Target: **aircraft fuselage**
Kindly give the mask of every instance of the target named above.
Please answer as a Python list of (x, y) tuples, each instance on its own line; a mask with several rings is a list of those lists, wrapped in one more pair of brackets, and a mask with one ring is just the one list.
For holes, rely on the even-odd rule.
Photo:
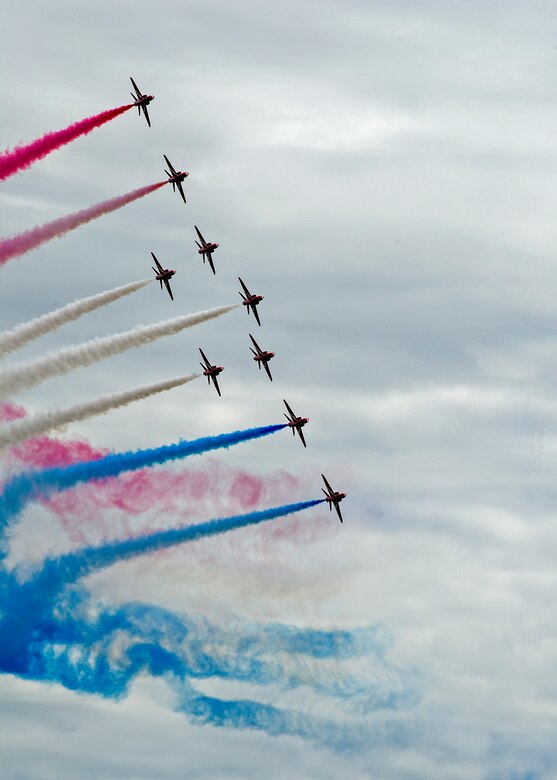
[(172, 183), (176, 183), (176, 184), (180, 183), (185, 180), (185, 179), (189, 174), (189, 172), (182, 172), (180, 171), (175, 174), (169, 177), (168, 181)]
[(204, 246), (198, 249), (198, 253), (202, 255), (205, 254), (210, 254), (216, 250), (219, 246), (219, 244), (217, 243), (209, 243)]
[(255, 306), (259, 304), (264, 298), (264, 296), (258, 295), (254, 295), (247, 299), (248, 300), (243, 300), (243, 302), (242, 302), (244, 306)]
[(150, 104), (154, 98), (154, 96), (150, 95), (143, 95), (142, 97), (135, 100), (134, 103), (135, 106), (146, 106)]
[(288, 426), (294, 428), (301, 428), (305, 426), (309, 421), (309, 418), (308, 418), (297, 417), (292, 420), (288, 422)]
[(209, 368), (208, 368), (203, 371), (204, 375), (209, 377), (212, 376), (216, 376), (221, 373), (224, 369), (224, 367), (222, 366), (216, 366), (216, 365)]
[(175, 275), (176, 271), (172, 269), (166, 269), (160, 273), (157, 274), (155, 278), (160, 281), (161, 280), (165, 281), (164, 280), (172, 278), (173, 275)]
[(253, 359), (258, 362), (265, 363), (267, 362), (275, 356), (275, 352), (270, 352), (266, 351), (261, 354), (255, 355)]
[(332, 505), (335, 505), (341, 502), (348, 494), (340, 492), (336, 492), (329, 496), (326, 496), (325, 501)]

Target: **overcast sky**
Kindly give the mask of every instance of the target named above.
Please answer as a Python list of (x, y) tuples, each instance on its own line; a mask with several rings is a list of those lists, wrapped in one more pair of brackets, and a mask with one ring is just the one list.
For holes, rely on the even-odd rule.
[[(340, 753), (302, 738), (194, 725), (179, 711), (165, 681), (143, 676), (119, 702), (5, 675), (0, 678), (1, 737), (5, 780), (96, 778), (334, 778), (535, 780), (557, 777), (556, 615), (557, 339), (555, 249), (557, 3), (405, 0), (195, 1), (77, 3), (63, 1), (4, 3), (0, 50), (2, 109), (0, 148), (6, 148), (128, 100), (130, 74), (154, 98), (151, 129), (132, 111), (1, 184), (0, 235), (7, 236), (162, 178), (163, 153), (189, 174), (186, 205), (167, 187), (0, 268), (0, 326), (3, 330), (79, 297), (150, 275), (150, 251), (176, 270), (173, 303), (153, 285), (58, 331), (6, 360), (12, 363), (80, 340), (239, 300), (237, 275), (263, 296), (260, 329), (244, 310), (36, 387), (12, 399), (32, 412), (195, 370), (198, 346), (224, 368), (221, 400), (201, 381), (69, 429), (60, 436), (87, 439), (94, 447), (127, 450), (282, 420), (282, 397), (309, 419), (306, 450), (286, 432), (195, 463), (215, 480), (210, 497), (190, 515), (204, 519), (227, 512), (218, 487), (231, 469), (245, 471), (269, 481), (269, 502), (318, 497), (322, 470), (337, 489), (347, 490), (342, 528), (324, 509), (285, 523), (285, 537), (264, 528), (206, 541), (194, 552), (178, 550), (123, 564), (85, 581), (91, 597), (109, 605), (135, 599), (226, 625), (232, 620), (326, 628), (380, 625), (389, 639), (383, 660), (359, 659), (357, 672), (374, 688), (387, 674), (412, 692), (403, 708), (362, 714), (352, 700), (312, 701), (298, 690), (293, 706), (342, 724), (353, 718), (388, 735)], [(78, 534), (69, 521), (31, 505), (14, 535), (12, 559), (19, 562), (112, 534), (109, 521), (98, 516)], [(275, 353), (272, 385), (250, 359), (248, 331)], [(214, 277), (195, 252), (193, 223), (219, 244)], [(152, 514), (132, 521), (110, 515), (119, 534), (152, 527)], [(289, 693), (271, 688), (256, 692), (260, 700), (290, 707)], [(212, 694), (248, 696), (240, 682), (233, 690), (212, 682)], [(393, 719), (403, 728), (404, 740), (388, 736)]]

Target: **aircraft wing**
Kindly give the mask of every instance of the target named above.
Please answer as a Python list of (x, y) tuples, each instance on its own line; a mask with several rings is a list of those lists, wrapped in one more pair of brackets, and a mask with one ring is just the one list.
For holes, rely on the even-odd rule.
[(179, 180), (178, 182), (177, 180), (176, 185), (185, 204), (187, 202), (186, 199), (182, 186), (182, 184)]
[(250, 333), (250, 338), (253, 344), (256, 348), (258, 356), (262, 354), (262, 350), (261, 349), (257, 343), (254, 338)]
[(242, 287), (245, 294), (248, 298), (251, 297), (251, 294), (243, 281), (239, 276), (238, 279)]
[(339, 504), (337, 503), (336, 502), (335, 507), (336, 511), (338, 515), (340, 522), (343, 523), (343, 520)]
[(164, 282), (167, 290), (170, 296), (171, 300), (173, 300), (173, 296), (169, 280), (168, 279), (164, 279)]
[(251, 307), (255, 318), (259, 326), (261, 326), (261, 322), (260, 321), (258, 312), (255, 304), (251, 304)]
[(206, 365), (205, 367), (208, 368), (212, 367), (211, 366), (210, 361), (209, 363), (208, 359), (200, 347), (199, 349), (200, 353)]
[(269, 366), (267, 361), (264, 362), (264, 367), (268, 376), (271, 382), (272, 381), (273, 381)]
[(221, 393), (216, 376), (214, 374), (210, 376), (213, 382), (219, 396), (220, 398), (221, 394)]
[(292, 418), (295, 418), (296, 416), (291, 408), (285, 399), (283, 399), (283, 401), (286, 407)]
[(171, 173), (175, 175), (177, 172), (172, 165), (168, 158), (164, 153), (163, 156), (166, 162), (170, 169)]
[(297, 428), (297, 431), (299, 435), (303, 445), (305, 447), (307, 446), (306, 443), (303, 432), (301, 428)]
[(148, 126), (151, 127), (150, 119), (148, 114), (147, 105), (143, 103), (141, 107), (144, 113)]
[(207, 259), (213, 273), (214, 274), (216, 275), (216, 271), (214, 266), (211, 253), (207, 253)]
[(142, 94), (139, 89), (132, 77), (130, 77), (130, 80), (133, 86), (136, 93), (137, 98), (141, 98), (142, 96)]
[(152, 257), (156, 265), (159, 272), (163, 272), (163, 270), (164, 270), (156, 257), (152, 251), (151, 253)]
[(208, 244), (204, 238), (201, 233), (199, 229), (195, 224), (194, 227), (200, 240), (204, 247), (205, 246)]
[(322, 477), (326, 486), (331, 494), (334, 493), (334, 492), (332, 488), (323, 474), (322, 473)]

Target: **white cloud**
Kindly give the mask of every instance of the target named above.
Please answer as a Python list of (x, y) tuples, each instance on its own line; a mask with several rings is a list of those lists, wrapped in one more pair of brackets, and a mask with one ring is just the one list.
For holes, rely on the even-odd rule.
[[(1, 328), (74, 299), (144, 275), (152, 249), (177, 267), (175, 305), (151, 289), (100, 317), (93, 315), (21, 354), (22, 359), (96, 336), (237, 299), (237, 275), (263, 294), (261, 342), (277, 351), (275, 380), (271, 385), (252, 366), (246, 336), (254, 322), (239, 314), (222, 323), (42, 386), (20, 398), (31, 409), (47, 408), (188, 371), (197, 365), (197, 346), (225, 365), (220, 401), (202, 383), (67, 431), (120, 450), (279, 420), (283, 396), (310, 419), (307, 451), (285, 434), (223, 454), (220, 463), (260, 473), (286, 469), (300, 475), (300, 492), (318, 493), (321, 470), (348, 495), (343, 528), (319, 509), (316, 537), (276, 538), (266, 530), (120, 566), (87, 583), (106, 602), (134, 597), (219, 618), (235, 610), (247, 618), (323, 626), (384, 622), (393, 633), (392, 662), (421, 674), (423, 698), (404, 718), (413, 730), (409, 747), (382, 747), (363, 755), (329, 755), (296, 740), (194, 727), (172, 710), (167, 689), (144, 679), (119, 704), (3, 676), (3, 734), (8, 779), (90, 777), (222, 778), (293, 775), (302, 778), (509, 778), (513, 771), (555, 776), (556, 579), (554, 572), (556, 479), (554, 249), (555, 12), (551, 3), (451, 4), (436, 2), (311, 2), (282, 4), (193, 2), (186, 8), (168, 0), (159, 7), (102, 2), (86, 7), (58, 0), (36, 8), (22, 2), (5, 15), (3, 148), (126, 99), (130, 74), (155, 95), (151, 131), (136, 116), (126, 115), (5, 183), (0, 231), (3, 236), (159, 178), (163, 152), (190, 172), (187, 208), (166, 190), (2, 268)], [(69, 543), (49, 515), (29, 509), (14, 537), (13, 560), (33, 559)], [(197, 223), (220, 242), (217, 277), (210, 276), (194, 251), (192, 224)], [(124, 519), (117, 511), (105, 519), (121, 529)], [(131, 519), (130, 530), (141, 531), (143, 519)]]

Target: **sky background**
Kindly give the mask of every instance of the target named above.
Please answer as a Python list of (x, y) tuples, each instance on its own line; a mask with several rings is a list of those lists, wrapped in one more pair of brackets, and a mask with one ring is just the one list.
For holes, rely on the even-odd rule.
[[(2, 112), (0, 147), (7, 148), (128, 100), (130, 74), (155, 100), (150, 107), (152, 129), (132, 111), (1, 184), (0, 235), (12, 234), (162, 178), (164, 152), (178, 169), (188, 170), (186, 206), (167, 187), (0, 268), (0, 328), (7, 328), (72, 300), (150, 275), (150, 251), (175, 270), (173, 303), (153, 285), (58, 331), (6, 360), (10, 363), (93, 337), (239, 300), (237, 275), (264, 297), (261, 329), (241, 311), (26, 391), (13, 399), (32, 412), (195, 370), (198, 346), (224, 368), (221, 400), (201, 381), (71, 428), (61, 436), (86, 439), (95, 447), (125, 450), (281, 421), (283, 398), (309, 419), (306, 450), (286, 432), (191, 464), (212, 479), (210, 495), (187, 516), (203, 520), (228, 511), (218, 487), (239, 470), (264, 480), (269, 504), (318, 497), (322, 470), (336, 488), (348, 491), (342, 527), (322, 508), (284, 522), (284, 533), (252, 529), (118, 566), (86, 580), (88, 590), (105, 605), (138, 599), (228, 625), (234, 620), (324, 628), (381, 625), (389, 641), (384, 665), (359, 658), (356, 669), (372, 688), (389, 675), (413, 691), (405, 707), (363, 713), (356, 700), (311, 701), (298, 692), (294, 705), (343, 725), (356, 719), (372, 730), (397, 720), (405, 738), (385, 736), (341, 753), (299, 738), (195, 725), (177, 711), (165, 681), (142, 676), (119, 703), (5, 675), (0, 678), (0, 736), (6, 780), (92, 778), (261, 778), (325, 778), (534, 780), (557, 777), (556, 721), (557, 597), (555, 504), (557, 471), (555, 261), (557, 3), (334, 0), (271, 3), (221, 0), (93, 3), (4, 3), (0, 53)], [(12, 561), (28, 561), (88, 541), (184, 520), (184, 515), (103, 518), (93, 512), (90, 526), (76, 530), (71, 520), (30, 505), (12, 539)], [(248, 331), (276, 354), (271, 385), (250, 359)], [(193, 224), (218, 243), (215, 277), (195, 252)], [(289, 693), (268, 687), (257, 694), (263, 701), (289, 704)], [(211, 683), (224, 696), (246, 694), (240, 682), (233, 690)], [(341, 662), (330, 674), (344, 678)]]

